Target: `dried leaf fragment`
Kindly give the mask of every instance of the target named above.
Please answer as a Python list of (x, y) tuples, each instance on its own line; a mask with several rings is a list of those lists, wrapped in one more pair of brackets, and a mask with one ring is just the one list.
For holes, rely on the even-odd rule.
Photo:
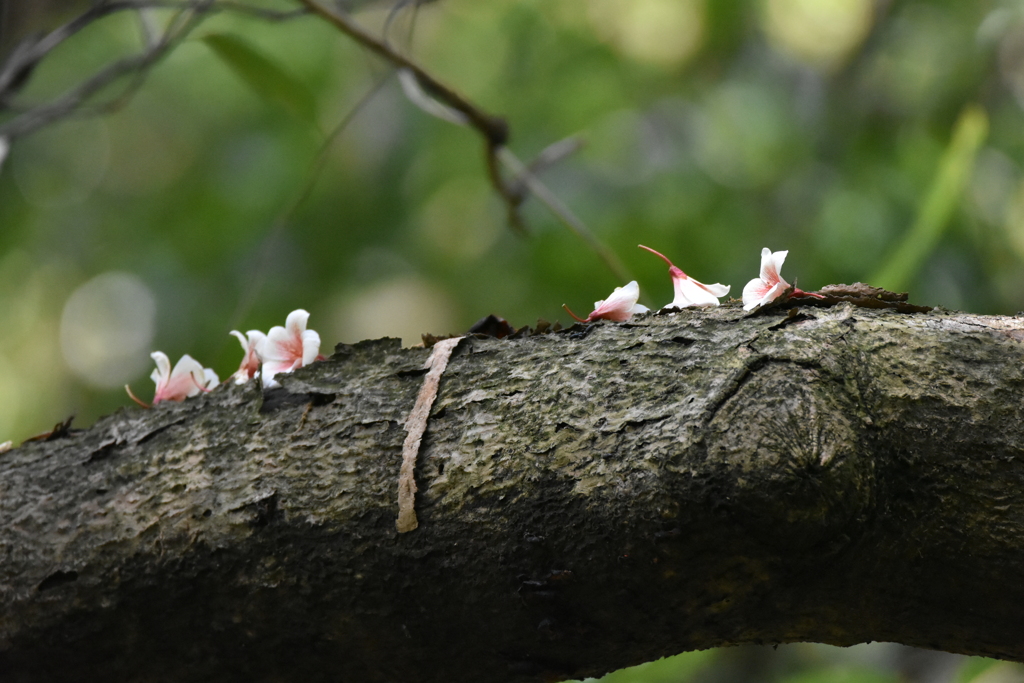
[(819, 305), (829, 306), (847, 302), (859, 307), (882, 309), (891, 309), (903, 313), (927, 312), (931, 311), (933, 307), (916, 305), (908, 303), (908, 293), (897, 293), (858, 282), (852, 285), (842, 284), (829, 285), (821, 288), (818, 292), (825, 297), (819, 300), (811, 300), (801, 301), (802, 304)]

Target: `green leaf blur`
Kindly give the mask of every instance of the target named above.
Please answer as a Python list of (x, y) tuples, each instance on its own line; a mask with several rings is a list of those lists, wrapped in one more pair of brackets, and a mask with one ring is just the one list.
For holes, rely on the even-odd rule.
[(203, 37), (203, 41), (257, 94), (269, 102), (283, 106), (301, 121), (316, 128), (317, 122), (316, 101), (312, 92), (302, 83), (273, 61), (265, 56), (239, 37), (228, 34), (210, 34)]
[[(525, 237), (508, 229), (506, 209), (489, 184), (475, 132), (432, 118), (407, 101), (389, 69), (313, 16), (278, 22), (222, 11), (210, 17), (132, 90), (123, 82), (90, 104), (125, 98), (107, 115), (68, 119), (16, 141), (0, 175), (0, 225), (0, 309), (10, 322), (0, 344), (0, 440), (25, 438), (75, 411), (80, 425), (125, 404), (124, 382), (147, 394), (150, 350), (192, 355), (227, 377), (241, 358), (229, 329), (268, 329), (294, 308), (306, 308), (325, 345), (391, 334), (414, 344), (421, 332), (457, 333), (491, 312), (520, 325), (564, 317), (561, 303), (582, 311), (620, 284), (591, 249), (532, 198), (524, 204)], [(701, 281), (730, 283), (736, 295), (757, 272), (761, 247), (790, 250), (784, 274), (805, 289), (862, 279), (910, 290), (912, 301), (998, 314), (1024, 309), (1023, 68), (1014, 56), (1024, 17), (1017, 4), (897, 3), (877, 11), (869, 0), (714, 2), (701, 0), (517, 0), (445, 0), (396, 14), (387, 38), (482, 108), (509, 121), (512, 151), (526, 162), (555, 141), (578, 134), (583, 149), (541, 172), (541, 180), (638, 279), (645, 302), (658, 307), (672, 298), (663, 263), (636, 248), (639, 242), (656, 247)], [(144, 44), (136, 15), (122, 11), (89, 26), (45, 59), (21, 96), (25, 103), (46, 101)], [(377, 32), (388, 20), (388, 8), (371, 4), (354, 16)], [(173, 21), (175, 11), (149, 11), (151, 26)], [(96, 278), (92, 299), (71, 296)], [(807, 27), (830, 26), (821, 41)], [(280, 0), (264, 5), (286, 11), (294, 6)]]

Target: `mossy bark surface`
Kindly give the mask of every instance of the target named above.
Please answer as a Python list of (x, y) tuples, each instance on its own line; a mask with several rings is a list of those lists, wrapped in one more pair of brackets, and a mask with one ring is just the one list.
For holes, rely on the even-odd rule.
[(0, 456), (0, 679), (7, 681), (206, 681), (511, 682), (583, 677), (687, 650), (742, 643), (821, 642), (844, 645), (876, 639), (1024, 662), (1024, 320), (949, 313), (904, 314), (842, 306), (747, 314), (731, 305), (572, 328), (561, 333), (506, 340), (468, 337), (457, 347), (443, 376), (419, 455), (416, 531), (396, 533), (397, 489), (405, 422), (423, 379), (427, 349), (402, 349), (394, 339), (341, 346), (330, 359), (282, 378), (283, 388), (262, 394), (255, 384), (223, 387), (185, 403), (122, 411), (64, 439), (30, 443)]

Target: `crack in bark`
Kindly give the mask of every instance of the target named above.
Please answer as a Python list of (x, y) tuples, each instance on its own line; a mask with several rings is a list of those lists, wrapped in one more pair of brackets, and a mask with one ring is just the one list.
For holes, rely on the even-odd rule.
[(761, 368), (771, 361), (770, 357), (757, 351), (753, 347), (754, 339), (743, 346), (754, 354), (739, 371), (736, 377), (729, 383), (724, 392), (712, 405), (708, 412), (708, 417), (704, 424), (710, 424), (716, 417), (723, 406), (740, 391), (745, 383)]

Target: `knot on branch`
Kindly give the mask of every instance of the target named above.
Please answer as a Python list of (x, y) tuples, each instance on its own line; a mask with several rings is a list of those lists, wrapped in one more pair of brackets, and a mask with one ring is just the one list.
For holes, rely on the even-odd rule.
[(752, 372), (723, 404), (709, 425), (708, 459), (717, 469), (723, 504), (736, 521), (764, 543), (787, 549), (831, 553), (847, 545), (854, 530), (851, 525), (866, 514), (873, 498), (874, 464), (865, 447), (866, 427), (852, 399), (840, 385), (818, 371), (787, 362), (769, 362)]

